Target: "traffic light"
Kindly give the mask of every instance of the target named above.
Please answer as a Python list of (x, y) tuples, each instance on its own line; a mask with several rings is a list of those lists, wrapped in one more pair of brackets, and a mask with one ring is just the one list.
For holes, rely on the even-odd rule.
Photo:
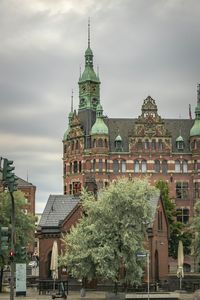
[(21, 247), (21, 257), (20, 257), (22, 262), (26, 262), (27, 256), (26, 247)]
[(14, 252), (15, 251), (11, 250), (10, 249), (9, 254), (10, 261), (13, 261), (14, 259)]
[(0, 227), (0, 247), (1, 251), (5, 251), (8, 250), (8, 245), (9, 235), (9, 231), (8, 227)]
[(17, 190), (17, 179), (18, 179), (12, 171), (16, 168), (13, 165), (12, 167), (13, 161), (9, 160), (5, 158), (4, 157), (3, 168), (3, 178), (2, 178), (5, 184), (8, 188), (10, 192), (13, 192)]

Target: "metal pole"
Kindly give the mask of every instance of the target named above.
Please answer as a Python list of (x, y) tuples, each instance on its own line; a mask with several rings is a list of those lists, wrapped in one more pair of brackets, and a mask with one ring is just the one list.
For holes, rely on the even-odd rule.
[(147, 252), (147, 285), (148, 299), (149, 300), (149, 293), (150, 287), (149, 289), (150, 285), (149, 287), (150, 284), (150, 280), (149, 277), (150, 273), (149, 270), (150, 272), (149, 267), (149, 252)]
[[(15, 253), (14, 245), (15, 227), (15, 208), (14, 197), (12, 192), (10, 192), (11, 200), (11, 206), (12, 204), (11, 211), (11, 250)], [(11, 270), (10, 287), (10, 300), (14, 300), (14, 277), (15, 265), (13, 259), (11, 262)]]

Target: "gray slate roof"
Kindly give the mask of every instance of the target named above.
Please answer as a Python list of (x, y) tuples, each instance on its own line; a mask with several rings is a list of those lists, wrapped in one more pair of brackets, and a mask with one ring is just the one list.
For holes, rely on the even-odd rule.
[(22, 187), (33, 186), (33, 184), (29, 182), (24, 180), (25, 179), (22, 179), (17, 176), (17, 182), (19, 187)]
[[(124, 153), (129, 151), (128, 146), (129, 136), (133, 136), (133, 131), (135, 124), (136, 118), (131, 119), (119, 118), (105, 118), (104, 120), (109, 129), (110, 149), (113, 152), (115, 152), (115, 139), (119, 133), (121, 137), (123, 142), (123, 149)], [(163, 119), (166, 127), (170, 133), (172, 137), (172, 150), (173, 152), (177, 152), (176, 145), (176, 139), (180, 134), (180, 129), (181, 131), (181, 136), (183, 137), (185, 144), (184, 152), (189, 152), (190, 154), (189, 142), (190, 134), (190, 130), (193, 126), (194, 120), (186, 119)]]
[(76, 198), (70, 195), (50, 195), (47, 202), (46, 206), (43, 212), (39, 223), (39, 227), (59, 227), (59, 224), (72, 212), (75, 207), (79, 202), (79, 198)]

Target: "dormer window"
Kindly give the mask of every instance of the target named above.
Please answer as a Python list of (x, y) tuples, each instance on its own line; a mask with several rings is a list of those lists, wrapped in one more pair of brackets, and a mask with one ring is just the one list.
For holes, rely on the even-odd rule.
[(176, 140), (176, 147), (178, 151), (179, 149), (179, 151), (184, 149), (184, 140), (182, 136), (180, 135)]

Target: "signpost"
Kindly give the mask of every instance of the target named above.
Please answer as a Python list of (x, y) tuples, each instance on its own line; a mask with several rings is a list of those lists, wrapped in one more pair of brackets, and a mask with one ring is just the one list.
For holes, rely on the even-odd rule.
[(17, 262), (16, 267), (16, 296), (20, 296), (21, 295), (26, 296), (26, 263), (22, 263), (18, 264)]

